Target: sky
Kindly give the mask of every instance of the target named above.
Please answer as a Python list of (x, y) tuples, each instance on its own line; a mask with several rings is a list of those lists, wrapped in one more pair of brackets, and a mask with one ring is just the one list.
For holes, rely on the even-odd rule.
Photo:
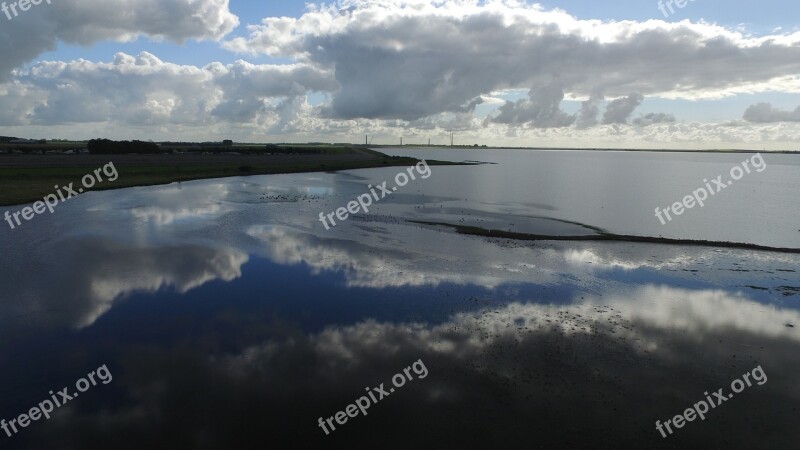
[(0, 135), (34, 138), (88, 139), (95, 138), (189, 141), (288, 142), (364, 142), (366, 136), (374, 144), (423, 143), (446, 144), (452, 131), (457, 144), (497, 146), (797, 150), (800, 130), (800, 4), (783, 0), (669, 0), (562, 1), (394, 0), (341, 0), (331, 3), (237, 0), (48, 0), (23, 9), (14, 1), (4, 0), (0, 14)]

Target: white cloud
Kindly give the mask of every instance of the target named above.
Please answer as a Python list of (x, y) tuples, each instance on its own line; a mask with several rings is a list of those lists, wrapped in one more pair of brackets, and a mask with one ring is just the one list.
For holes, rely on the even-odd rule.
[(347, 287), (361, 287), (380, 288), (406, 286), (437, 286), (444, 283), (465, 284), (477, 284), (491, 289), (503, 283), (501, 277), (489, 275), (487, 270), (472, 274), (456, 273), (438, 273), (407, 266), (402, 263), (406, 255), (393, 251), (377, 254), (367, 246), (355, 245), (351, 242), (317, 238), (313, 235), (294, 232), (286, 228), (269, 226), (252, 226), (246, 233), (262, 243), (265, 255), (274, 262), (289, 265), (302, 263), (311, 268), (313, 274), (317, 274), (328, 271), (344, 273)]
[[(366, 1), (344, 1), (343, 8), (315, 7), (299, 18), (266, 18), (261, 25), (249, 27), (250, 36), (227, 41), (227, 49), (291, 58), (334, 69), (341, 87), (332, 100), (331, 115), (342, 118), (390, 118), (415, 119), (446, 111), (457, 112), (475, 98), (499, 89), (529, 88), (538, 93), (557, 79), (564, 92), (587, 97), (598, 94), (613, 98), (636, 93), (645, 96), (670, 96), (676, 98), (715, 98), (740, 92), (773, 90), (769, 83), (779, 79), (797, 89), (796, 73), (800, 72), (800, 33), (755, 38), (711, 24), (690, 22), (670, 23), (653, 20), (647, 22), (580, 20), (560, 10), (546, 11), (539, 6), (512, 1), (479, 2), (463, 0), (430, 2), (398, 0)], [(506, 107), (509, 111), (499, 119), (508, 122), (525, 115), (526, 103)], [(620, 123), (613, 110), (608, 123)], [(556, 124), (561, 124), (565, 117), (556, 116)]]
[[(203, 68), (164, 62), (150, 53), (144, 52), (135, 57), (119, 52), (111, 63), (95, 63), (83, 60), (68, 62), (44, 62), (36, 64), (29, 71), (17, 71), (15, 81), (0, 86), (0, 99), (6, 107), (5, 114), (0, 113), (0, 125), (85, 123), (109, 121), (131, 125), (150, 125), (175, 124), (201, 126), (219, 121), (234, 122), (256, 122), (262, 125), (278, 122), (281, 110), (277, 105), (283, 99), (303, 96), (311, 90), (334, 90), (337, 85), (329, 73), (306, 65), (255, 65), (240, 61), (227, 66), (215, 62)], [(274, 105), (269, 101), (277, 99)]]
[[(795, 310), (759, 304), (739, 295), (717, 290), (688, 290), (665, 287), (645, 286), (634, 291), (605, 298), (588, 298), (585, 302), (565, 305), (518, 302), (455, 314), (443, 323), (380, 323), (374, 320), (368, 320), (344, 327), (329, 327), (319, 333), (308, 336), (310, 346), (316, 353), (316, 360), (326, 361), (330, 368), (356, 367), (375, 355), (394, 357), (412, 347), (414, 354), (461, 358), (470, 361), (479, 360), (486, 350), (500, 344), (530, 345), (528, 340), (539, 334), (557, 332), (564, 337), (614, 333), (616, 338), (623, 338), (638, 353), (652, 353), (669, 359), (674, 350), (664, 346), (664, 331), (697, 346), (702, 346), (710, 337), (732, 335), (794, 343), (800, 340), (797, 332), (784, 325), (800, 323), (800, 315)], [(265, 344), (248, 348), (239, 355), (232, 355), (226, 367), (240, 375), (258, 366), (257, 360), (280, 357), (279, 344), (271, 341)]]
[(90, 326), (113, 307), (120, 300), (135, 293), (154, 293), (168, 288), (183, 294), (214, 280), (233, 281), (241, 276), (241, 267), (250, 260), (245, 252), (230, 248), (217, 249), (195, 246), (139, 247), (102, 240), (96, 241), (77, 241), (67, 244), (68, 250), (85, 253), (82, 265), (71, 273), (52, 276), (47, 282), (34, 285), (8, 287), (9, 298), (26, 299), (9, 305), (13, 313), (24, 313), (28, 322), (38, 326), (55, 324), (79, 328)]
[(0, 28), (0, 43), (3, 49), (3, 57), (0, 61), (0, 79), (6, 77), (12, 69), (31, 60), (43, 52), (55, 49), (57, 42), (86, 45), (107, 40), (130, 41), (139, 36), (182, 42), (189, 39), (206, 40), (220, 40), (238, 26), (239, 19), (229, 11), (229, 0), (83, 0), (79, 1), (58, 1), (33, 8), (6, 22)]
[[(754, 37), (713, 24), (688, 22), (579, 20), (565, 12), (514, 1), (430, 0), (345, 0), (337, 6), (312, 6), (300, 17), (267, 17), (261, 24), (248, 27), (248, 35), (223, 41), (223, 47), (243, 53), (285, 58), (282, 64), (223, 63), (211, 62), (204, 66), (182, 65), (164, 61), (146, 51), (134, 57), (120, 52), (111, 62), (75, 61), (40, 62), (29, 68), (12, 70), (10, 79), (0, 86), (0, 131), (9, 136), (87, 138), (95, 137), (203, 140), (223, 137), (241, 140), (313, 140), (352, 141), (354, 136), (368, 134), (378, 143), (396, 142), (401, 135), (444, 143), (450, 130), (456, 130), (461, 143), (521, 145), (697, 148), (774, 142), (774, 148), (795, 148), (797, 114), (754, 105), (737, 123), (677, 123), (677, 110), (634, 117), (636, 107), (651, 98), (703, 100), (767, 92), (800, 93), (800, 32)], [(154, 39), (222, 39), (239, 23), (224, 0), (177, 0), (161, 1), (90, 0), (79, 3), (63, 3), (30, 11), (0, 30), (0, 41), (10, 49), (0, 66), (0, 77), (61, 41), (84, 44), (106, 40), (129, 40), (141, 35)], [(527, 98), (499, 96), (509, 92), (529, 92)], [(578, 111), (562, 100), (583, 101)]]

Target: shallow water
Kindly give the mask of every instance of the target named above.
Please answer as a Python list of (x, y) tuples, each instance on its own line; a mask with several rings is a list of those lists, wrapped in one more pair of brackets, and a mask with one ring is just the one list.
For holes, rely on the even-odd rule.
[[(1, 418), (14, 419), (65, 386), (75, 392), (75, 381), (105, 363), (114, 380), (96, 386), (10, 438), (0, 433), (4, 448), (313, 448), (346, 445), (362, 448), (533, 446), (545, 448), (602, 448), (715, 447), (794, 448), (800, 442), (794, 430), (800, 396), (796, 378), (800, 364), (800, 257), (791, 254), (671, 245), (516, 241), (462, 236), (444, 228), (414, 224), (408, 220), (505, 224), (516, 231), (584, 234), (590, 225), (618, 233), (669, 235), (651, 214), (650, 200), (689, 190), (677, 184), (666, 192), (642, 188), (624, 202), (613, 196), (638, 183), (617, 174), (612, 185), (578, 192), (576, 173), (612, 168), (675, 164), (702, 177), (730, 166), (727, 155), (634, 156), (625, 164), (617, 153), (572, 156), (573, 167), (561, 167), (561, 156), (541, 151), (527, 167), (514, 155), (506, 177), (494, 177), (505, 165), (433, 167), (430, 178), (415, 180), (374, 205), (368, 215), (355, 215), (326, 231), (317, 218), (367, 191), (366, 185), (393, 179), (399, 168), (222, 179), (85, 194), (13, 231), (0, 232), (2, 296), (0, 302)], [(689, 237), (800, 247), (790, 231), (791, 211), (767, 209), (749, 190), (748, 210), (765, 212), (772, 227), (758, 235), (753, 212), (734, 217), (726, 196), (679, 218), (700, 225)], [(654, 428), (692, 405), (759, 365), (768, 377), (664, 439)], [(392, 377), (417, 361), (427, 370), (385, 397), (326, 436), (317, 419), (333, 417), (365, 394), (365, 387), (392, 386)], [(798, 180), (796, 158), (767, 155), (768, 169), (750, 177), (768, 198), (784, 198)], [(735, 224), (714, 232), (711, 210)], [(460, 152), (464, 159), (489, 160), (484, 153)], [(760, 184), (772, 176), (790, 177), (784, 183)], [(549, 157), (560, 163), (547, 169), (542, 166)], [(798, 206), (788, 196), (782, 207)], [(558, 185), (542, 193), (547, 180)]]
[[(523, 228), (524, 216), (539, 216), (591, 225), (618, 234), (748, 243), (777, 247), (800, 248), (800, 155), (776, 154), (761, 154), (764, 165), (760, 173), (751, 162), (755, 154), (721, 154), (674, 152), (668, 153), (603, 151), (465, 150), (428, 149), (424, 150), (381, 149), (389, 154), (441, 160), (471, 160), (497, 163), (473, 167), (466, 176), (461, 168), (444, 167), (419, 187), (426, 193), (461, 199), (463, 208), (487, 213), (502, 212), (514, 225), (507, 225), (512, 231), (535, 232), (536, 227)], [(703, 207), (696, 205), (668, 221), (663, 213), (664, 224), (655, 216), (655, 207), (667, 208), (705, 185), (707, 179), (714, 192), (721, 188), (711, 181), (721, 175), (726, 187), (706, 200)], [(731, 169), (747, 159), (749, 172), (736, 181), (730, 177)]]

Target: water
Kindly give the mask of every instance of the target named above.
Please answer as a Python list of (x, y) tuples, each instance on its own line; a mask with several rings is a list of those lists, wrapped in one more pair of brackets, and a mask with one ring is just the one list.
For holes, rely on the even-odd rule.
[[(410, 220), (455, 223), (551, 234), (587, 234), (595, 226), (615, 233), (684, 237), (800, 247), (790, 228), (796, 217), (797, 156), (766, 155), (767, 170), (748, 175), (718, 198), (663, 227), (652, 215), (653, 205), (674, 202), (706, 176), (724, 173), (743, 156), (718, 155), (459, 151), (441, 150), (426, 158), (494, 161), (498, 165), (431, 167), (431, 177), (412, 181), (373, 205), (368, 215), (355, 215), (326, 230), (318, 219), (404, 169), (396, 168), (222, 179), (85, 194), (13, 231), (0, 232), (2, 294), (0, 304), (0, 419), (13, 420), (66, 386), (74, 394), (76, 381), (104, 364), (114, 376), (9, 438), (0, 430), (3, 448), (316, 448), (345, 445), (361, 448), (450, 447), (473, 448), (536, 444), (548, 448), (644, 448), (737, 445), (761, 448), (794, 448), (799, 443), (794, 429), (800, 395), (795, 376), (800, 368), (800, 256), (793, 254), (721, 248), (622, 243), (519, 241), (458, 235), (451, 229), (414, 223)], [(665, 439), (654, 428), (717, 390), (760, 365), (767, 377)], [(341, 426), (335, 415), (379, 385), (396, 390)], [(395, 389), (392, 377), (408, 368), (412, 380)], [(326, 436), (318, 418), (333, 418), (336, 429)]]
[[(422, 187), (426, 192), (440, 196), (467, 199), (465, 206), (482, 211), (500, 211), (514, 218), (525, 215), (539, 215), (592, 225), (618, 234), (750, 243), (776, 247), (800, 248), (800, 155), (762, 154), (765, 166), (760, 173), (749, 163), (750, 172), (736, 182), (729, 176), (733, 167), (753, 158), (754, 154), (735, 154), (627, 152), (500, 150), (384, 149), (388, 154), (443, 160), (472, 160), (498, 163), (474, 167), (465, 173), (459, 168), (443, 168)], [(720, 175), (724, 183), (734, 182), (716, 194), (710, 196), (703, 207), (695, 206), (664, 224), (655, 216), (655, 207), (667, 208), (705, 185), (707, 179), (716, 193), (719, 188), (711, 181)]]

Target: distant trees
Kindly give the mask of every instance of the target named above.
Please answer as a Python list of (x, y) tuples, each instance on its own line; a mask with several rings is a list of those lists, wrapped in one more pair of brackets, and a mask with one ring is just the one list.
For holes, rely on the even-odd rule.
[(147, 142), (135, 140), (133, 141), (114, 141), (106, 139), (94, 139), (88, 142), (87, 147), (90, 154), (128, 154), (132, 153), (143, 154), (149, 154), (162, 153), (162, 149), (156, 144), (152, 142)]
[(287, 145), (267, 144), (265, 148), (268, 153), (277, 154), (321, 154), (326, 152), (326, 148), (319, 147), (296, 145)]

